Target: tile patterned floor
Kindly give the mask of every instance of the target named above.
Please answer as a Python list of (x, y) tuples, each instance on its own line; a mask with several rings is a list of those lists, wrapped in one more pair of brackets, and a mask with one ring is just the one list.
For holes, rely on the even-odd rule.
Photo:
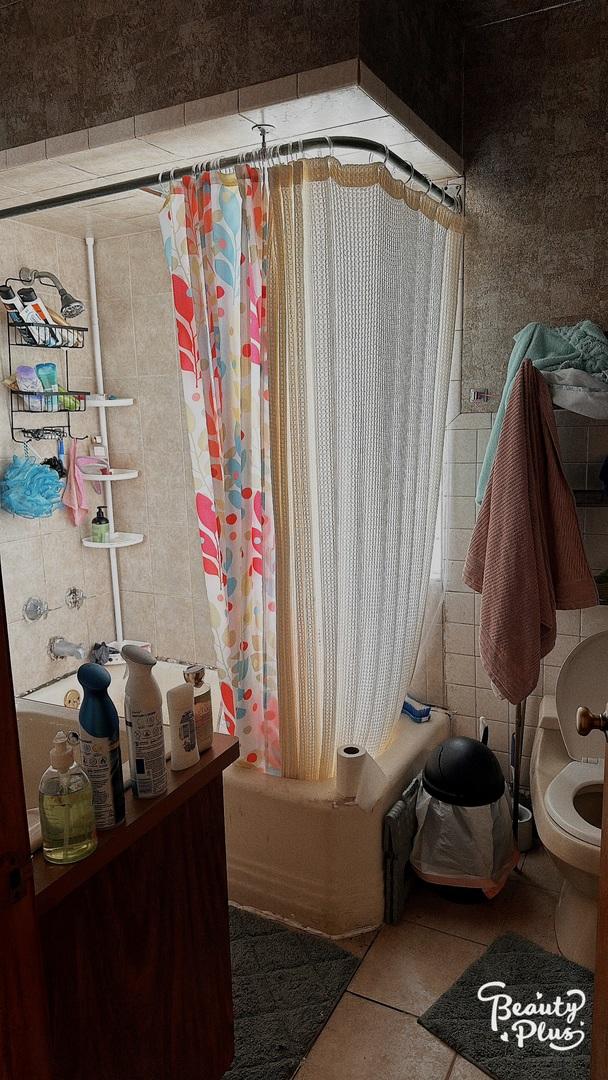
[(421, 882), (416, 882), (401, 923), (341, 943), (363, 958), (358, 971), (293, 1080), (487, 1080), (483, 1074), (419, 1026), (416, 1018), (457, 979), (498, 935), (514, 930), (550, 951), (558, 951), (554, 931), (554, 913), (561, 880), (542, 847), (527, 854), (501, 894), (489, 904), (459, 904), (440, 898)]

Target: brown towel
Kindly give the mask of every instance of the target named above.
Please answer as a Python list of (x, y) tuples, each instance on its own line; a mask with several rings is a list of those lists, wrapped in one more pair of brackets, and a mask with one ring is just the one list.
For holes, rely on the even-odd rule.
[(469, 547), (462, 580), (482, 596), (480, 627), (480, 652), (483, 666), (499, 693), (514, 704), (524, 700), (537, 686), (541, 659), (553, 649), (556, 636), (556, 609), (578, 609), (598, 604), (598, 594), (583, 547), (573, 496), (561, 466), (553, 407), (547, 383), (529, 359), (524, 361), (516, 378), (502, 428), (493, 469)]

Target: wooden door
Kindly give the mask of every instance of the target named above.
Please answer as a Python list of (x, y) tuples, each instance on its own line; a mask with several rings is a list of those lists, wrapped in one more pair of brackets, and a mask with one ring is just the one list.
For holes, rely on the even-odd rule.
[(598, 928), (597, 933), (593, 1025), (591, 1080), (605, 1080), (608, 1075), (608, 755), (605, 765), (603, 804), (602, 838), (598, 903)]
[(0, 1076), (5, 1080), (50, 1080), (51, 1075), (48, 1049), (46, 999), (34, 903), (34, 894), (25, 803), (23, 788), (2, 579), (0, 574)]

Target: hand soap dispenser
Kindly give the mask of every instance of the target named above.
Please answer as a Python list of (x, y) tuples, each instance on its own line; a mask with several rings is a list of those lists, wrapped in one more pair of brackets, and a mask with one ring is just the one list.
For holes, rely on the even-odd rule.
[(74, 760), (73, 746), (79, 739), (75, 733), (66, 734), (60, 730), (54, 737), (50, 757), (50, 765), (41, 778), (39, 789), (39, 806), (44, 858), (52, 864), (68, 864), (82, 860), (96, 849), (97, 843), (91, 784), (84, 770)]
[(96, 515), (92, 520), (92, 525), (91, 538), (93, 542), (100, 543), (106, 543), (109, 539), (110, 529), (109, 520), (104, 513), (106, 506), (98, 506)]

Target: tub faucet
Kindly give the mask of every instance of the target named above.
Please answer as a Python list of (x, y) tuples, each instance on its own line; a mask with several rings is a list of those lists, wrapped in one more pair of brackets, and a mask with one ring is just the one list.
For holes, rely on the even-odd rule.
[(77, 644), (67, 641), (64, 637), (56, 636), (50, 639), (48, 645), (48, 650), (49, 656), (53, 659), (72, 657), (83, 660), (85, 656), (85, 648), (84, 643)]

